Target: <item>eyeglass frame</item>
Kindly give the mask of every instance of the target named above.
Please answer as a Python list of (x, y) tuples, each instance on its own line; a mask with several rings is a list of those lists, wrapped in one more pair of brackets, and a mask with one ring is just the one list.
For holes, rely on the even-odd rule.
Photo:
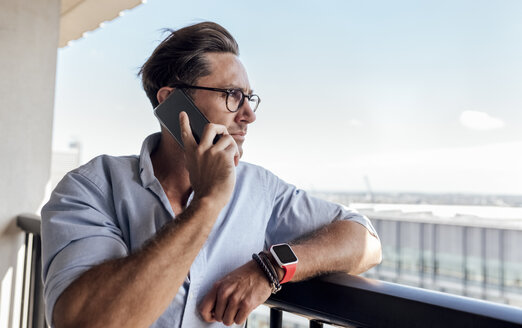
[[(172, 86), (182, 89), (196, 89), (212, 91), (225, 93), (226, 95), (225, 103), (227, 110), (233, 113), (238, 112), (241, 107), (243, 106), (245, 98), (246, 98), (250, 101), (253, 96), (257, 97), (259, 101), (258, 100), (256, 108), (252, 109), (253, 112), (256, 112), (262, 99), (256, 94), (249, 94), (251, 95), (246, 94), (239, 88), (227, 88), (229, 89), (220, 88), (197, 86), (185, 84), (180, 84)], [(238, 91), (242, 93), (242, 98), (240, 101), (236, 110), (231, 110), (228, 105), (228, 98), (232, 91)]]

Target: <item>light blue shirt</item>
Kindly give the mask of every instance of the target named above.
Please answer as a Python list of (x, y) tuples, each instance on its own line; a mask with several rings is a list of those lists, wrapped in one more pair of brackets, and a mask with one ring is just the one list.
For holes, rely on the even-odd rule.
[[(154, 173), (150, 156), (160, 139), (160, 134), (153, 134), (144, 141), (140, 156), (114, 157), (104, 155), (95, 158), (85, 165), (67, 174), (54, 191), (49, 201), (42, 210), (42, 250), (44, 289), (46, 316), (49, 323), (56, 300), (66, 287), (88, 269), (107, 260), (125, 257), (138, 250), (167, 223), (176, 219), (168, 199)], [(306, 192), (286, 183), (267, 170), (241, 161), (236, 170), (236, 185), (228, 205), (222, 210), (206, 242), (192, 264), (190, 272), (169, 307), (153, 325), (153, 327), (223, 327), (221, 323), (206, 324), (198, 315), (197, 306), (215, 281), (242, 265), (251, 260), (251, 256), (275, 243), (288, 242), (336, 220), (352, 220), (365, 226), (373, 235), (377, 235), (369, 220), (356, 212), (345, 207), (309, 196)]]

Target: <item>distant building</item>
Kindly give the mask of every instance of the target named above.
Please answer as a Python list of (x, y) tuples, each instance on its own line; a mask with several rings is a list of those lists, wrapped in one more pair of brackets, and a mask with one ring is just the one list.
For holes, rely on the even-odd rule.
[(63, 177), (67, 173), (72, 170), (76, 168), (80, 165), (81, 147), (81, 143), (75, 142), (71, 143), (69, 149), (63, 150), (53, 150), (52, 154), (51, 167), (51, 175), (50, 179), (52, 191)]
[[(364, 194), (334, 193), (316, 193), (316, 196), (354, 208), (371, 219), (380, 236), (383, 248), (383, 262), (363, 275), (367, 277), (492, 301), (522, 307), (522, 252), (519, 251), (522, 245), (522, 207), (515, 205), (506, 207), (506, 203), (516, 204), (514, 196), (481, 195), (463, 194), (456, 197), (450, 194), (379, 194), (375, 203), (363, 203)], [(422, 202), (412, 201), (408, 198), (422, 199)], [(505, 206), (491, 206), (500, 202)]]

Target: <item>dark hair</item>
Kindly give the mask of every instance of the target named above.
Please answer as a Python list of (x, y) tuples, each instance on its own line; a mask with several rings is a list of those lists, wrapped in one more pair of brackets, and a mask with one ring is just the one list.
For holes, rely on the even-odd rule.
[(165, 86), (172, 86), (177, 83), (194, 84), (199, 78), (210, 74), (209, 65), (204, 56), (206, 53), (217, 52), (228, 52), (239, 56), (239, 48), (237, 43), (231, 34), (224, 28), (218, 24), (211, 22), (203, 22), (197, 24), (185, 27), (178, 30), (167, 30), (171, 34), (158, 45), (149, 58), (140, 69), (138, 76), (141, 75), (143, 87), (154, 108), (158, 105), (157, 94), (158, 90)]

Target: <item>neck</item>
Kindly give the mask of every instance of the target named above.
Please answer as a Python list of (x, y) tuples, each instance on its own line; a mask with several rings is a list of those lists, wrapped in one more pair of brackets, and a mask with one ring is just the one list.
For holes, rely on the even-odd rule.
[(188, 172), (185, 166), (185, 161), (183, 149), (181, 147), (168, 132), (162, 131), (161, 139), (157, 148), (152, 152), (151, 157), (152, 165), (154, 170), (154, 174), (161, 184), (167, 196), (171, 202), (178, 203), (184, 207), (192, 190)]

